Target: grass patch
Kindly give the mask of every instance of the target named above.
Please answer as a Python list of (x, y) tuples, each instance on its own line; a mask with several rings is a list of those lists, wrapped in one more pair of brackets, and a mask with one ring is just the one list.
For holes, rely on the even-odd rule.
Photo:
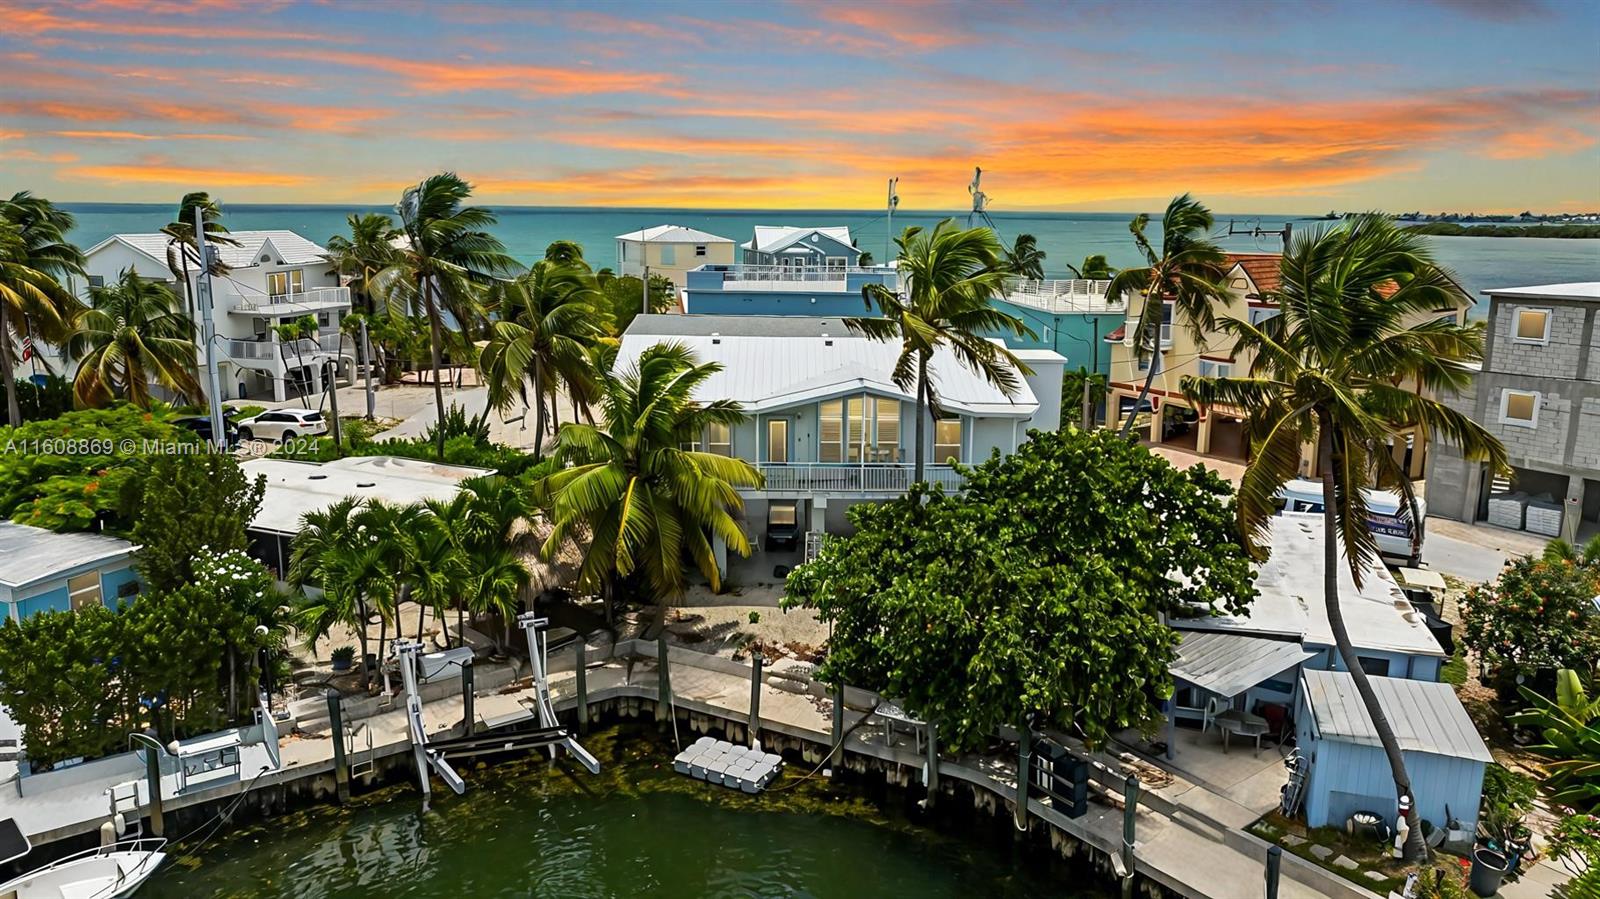
[(1467, 683), (1468, 677), (1468, 671), (1465, 646), (1458, 639), (1454, 654), (1443, 665), (1440, 672), (1440, 681), (1455, 686), (1461, 686)]

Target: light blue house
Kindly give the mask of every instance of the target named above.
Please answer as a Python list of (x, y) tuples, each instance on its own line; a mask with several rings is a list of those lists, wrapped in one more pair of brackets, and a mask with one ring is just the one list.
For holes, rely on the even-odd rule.
[[(1232, 707), (1257, 715), (1270, 708), (1282, 714), (1299, 702), (1300, 675), (1306, 671), (1341, 671), (1344, 665), (1336, 650), (1323, 592), (1324, 532), (1322, 516), (1287, 512), (1270, 520), (1270, 557), (1257, 568), (1256, 598), (1241, 616), (1207, 615), (1170, 621), (1185, 637), (1171, 671), (1175, 680), (1174, 719), (1202, 723), (1208, 707)], [(1341, 615), (1361, 665), (1368, 675), (1436, 683), (1446, 655), (1420, 612), (1412, 606), (1383, 564), (1374, 561), (1365, 568), (1359, 588), (1345, 563), (1337, 566)], [(1226, 638), (1192, 642), (1200, 634)]]
[(848, 228), (844, 226), (812, 227), (772, 226), (756, 226), (751, 240), (740, 245), (743, 263), (748, 266), (770, 266), (795, 269), (848, 268), (858, 264), (861, 251), (855, 247)]
[(685, 311), (694, 314), (735, 315), (856, 316), (871, 314), (862, 297), (863, 287), (878, 283), (898, 292), (901, 283), (893, 265), (860, 266), (861, 251), (852, 244), (847, 226), (813, 228), (756, 226), (752, 239), (740, 245), (741, 262), (730, 264), (709, 263), (685, 273)]
[[(1398, 807), (1390, 767), (1366, 709), (1348, 672), (1306, 670), (1301, 675), (1302, 689), (1296, 716), (1296, 733), (1301, 757), (1309, 762), (1304, 804), (1308, 827), (1341, 826), (1356, 811), (1372, 811), (1393, 822)], [(1494, 760), (1450, 684), (1376, 676), (1369, 680), (1399, 743), (1420, 817), (1442, 828), (1452, 816), (1472, 831), (1477, 817), (1485, 766)]]
[(0, 522), (0, 612), (15, 621), (43, 611), (79, 609), (92, 603), (114, 608), (119, 600), (128, 601), (140, 591), (140, 581), (133, 567), (133, 556), (138, 547), (128, 541), (106, 535), (83, 533), (59, 533), (10, 522)]

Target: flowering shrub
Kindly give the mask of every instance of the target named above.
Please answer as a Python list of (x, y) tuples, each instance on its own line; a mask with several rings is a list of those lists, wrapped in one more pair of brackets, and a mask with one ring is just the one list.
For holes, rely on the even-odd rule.
[(1600, 615), (1592, 603), (1600, 591), (1600, 574), (1564, 559), (1522, 558), (1509, 565), (1495, 582), (1476, 587), (1462, 600), (1466, 644), (1480, 655), (1484, 665), (1500, 677), (1531, 676), (1542, 669), (1570, 668), (1588, 671), (1600, 656)]

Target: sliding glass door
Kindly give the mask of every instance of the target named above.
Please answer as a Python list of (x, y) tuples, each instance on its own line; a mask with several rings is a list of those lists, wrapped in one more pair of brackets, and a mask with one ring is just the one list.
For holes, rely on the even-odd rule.
[(829, 463), (900, 462), (900, 405), (899, 400), (863, 394), (819, 403), (819, 461)]

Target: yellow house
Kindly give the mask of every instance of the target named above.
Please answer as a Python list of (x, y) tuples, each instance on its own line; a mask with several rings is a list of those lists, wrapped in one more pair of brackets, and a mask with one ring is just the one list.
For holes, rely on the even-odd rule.
[[(1132, 303), (1126, 323), (1105, 337), (1112, 349), (1106, 420), (1109, 427), (1119, 427), (1126, 415), (1137, 415), (1136, 425), (1150, 443), (1169, 443), (1199, 453), (1237, 460), (1248, 460), (1249, 448), (1243, 431), (1241, 411), (1228, 407), (1197, 409), (1181, 394), (1183, 376), (1218, 377), (1247, 374), (1253, 358), (1246, 352), (1235, 353), (1231, 338), (1219, 330), (1196, 337), (1182, 322), (1172, 322), (1173, 305), (1168, 302), (1160, 331), (1159, 353), (1140, 360), (1133, 337), (1140, 307)], [(1280, 313), (1275, 302), (1265, 297), (1280, 288), (1279, 254), (1227, 254), (1227, 301), (1216, 308), (1216, 316), (1247, 320), (1256, 325)], [(1394, 446), (1394, 454), (1413, 478), (1422, 476), (1426, 448), (1408, 434)], [(1439, 309), (1422, 317), (1448, 316), (1462, 324), (1471, 302), (1463, 290), (1458, 306)], [(1308, 477), (1316, 471), (1316, 446), (1309, 443), (1302, 448), (1301, 473)], [(1147, 404), (1134, 408), (1151, 364), (1157, 366)]]
[(615, 239), (617, 243), (617, 273), (624, 276), (642, 277), (647, 267), (650, 274), (670, 278), (680, 293), (686, 285), (686, 272), (707, 264), (730, 264), (734, 262), (735, 242), (731, 239), (679, 225), (667, 224), (618, 235)]

